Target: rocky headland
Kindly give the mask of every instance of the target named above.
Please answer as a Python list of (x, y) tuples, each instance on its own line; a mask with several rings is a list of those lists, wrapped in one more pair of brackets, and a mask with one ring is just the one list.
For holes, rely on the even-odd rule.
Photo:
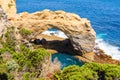
[[(71, 13), (65, 12), (60, 10), (56, 11), (45, 10), (32, 13), (25, 12), (17, 14), (16, 11), (16, 5), (15, 0), (0, 0), (0, 80), (120, 80), (120, 66), (120, 62), (119, 60), (115, 60), (110, 56), (105, 54), (104, 51), (98, 48), (95, 42), (96, 36), (96, 34), (90, 23), (90, 21), (85, 18), (81, 18), (77, 15), (73, 13)], [(58, 58), (56, 58), (52, 61), (52, 57), (55, 53), (65, 53), (70, 55), (73, 57), (72, 59), (67, 57), (61, 56), (63, 61), (67, 63), (71, 62), (69, 61), (74, 61), (73, 58), (75, 59), (82, 64), (78, 66), (74, 65), (66, 67), (61, 70), (61, 66), (62, 64)], [(52, 32), (49, 36), (41, 33), (51, 28), (55, 28), (64, 32), (67, 37), (68, 38), (61, 38), (57, 36), (55, 36)], [(115, 64), (117, 65), (112, 65)]]
[(24, 28), (29, 30), (33, 33), (37, 35), (36, 36), (41, 34), (44, 31), (48, 30), (50, 28), (55, 28), (59, 30), (60, 30), (66, 34), (66, 35), (70, 40), (75, 50), (77, 50), (80, 55), (80, 52), (84, 53), (88, 52), (92, 52), (95, 44), (95, 39), (96, 37), (95, 32), (91, 26), (89, 21), (88, 20), (84, 18), (80, 18), (78, 15), (70, 13), (67, 13), (63, 11), (56, 11), (54, 12), (49, 10), (45, 10), (43, 11), (32, 13), (30, 14), (26, 12), (18, 14), (15, 18), (11, 20), (12, 24), (19, 28)]
[[(35, 39), (42, 35), (42, 37), (46, 39), (46, 41), (50, 42), (51, 41), (57, 40), (57, 42), (52, 42), (52, 43), (48, 45), (43, 45), (50, 51), (57, 52), (61, 51), (63, 47), (65, 47), (63, 51), (70, 53), (70, 52), (74, 53), (74, 56), (85, 62), (95, 62), (104, 63), (119, 64), (120, 66), (120, 61), (116, 60), (114, 60), (109, 56), (105, 54), (104, 53), (102, 50), (98, 49), (96, 51), (95, 46), (95, 44), (96, 34), (90, 23), (90, 21), (85, 18), (81, 18), (77, 15), (75, 14), (62, 11), (54, 11), (46, 10), (33, 13), (29, 13), (25, 12), (18, 14), (15, 12), (17, 11), (16, 8), (15, 0), (8, 0), (7, 4), (5, 1), (1, 0), (0, 0), (0, 4), (1, 6), (0, 11), (1, 17), (2, 15), (0, 22), (1, 20), (0, 26), (1, 30), (0, 28), (1, 37), (5, 32), (6, 28), (6, 25), (10, 25), (15, 26), (18, 30), (23, 29), (23, 28), (28, 30), (31, 31), (32, 34), (29, 36), (25, 38), (24, 36), (24, 38), (19, 35), (16, 35), (18, 42), (17, 44), (21, 43), (26, 41), (29, 45), (31, 39), (32, 40)], [(67, 36), (69, 41), (65, 41), (65, 39), (62, 39), (54, 36), (54, 38), (50, 36), (45, 37), (47, 36), (40, 34), (44, 31), (49, 29), (51, 28), (55, 28), (64, 32), (66, 36)], [(54, 47), (56, 47), (60, 45), (61, 46), (56, 49)], [(68, 44), (68, 46), (66, 49), (66, 44)], [(3, 15), (5, 14), (6, 12), (7, 16)], [(51, 46), (52, 44), (53, 46), (52, 48)], [(3, 7), (4, 11), (2, 9)], [(14, 30), (18, 31), (16, 29)], [(52, 38), (51, 39), (51, 40), (48, 39)], [(58, 44), (60, 44), (59, 45), (55, 45)], [(18, 34), (17, 32), (15, 33)], [(71, 50), (73, 51), (68, 51)], [(7, 17), (8, 15), (8, 19)], [(4, 12), (5, 10), (5, 13)]]

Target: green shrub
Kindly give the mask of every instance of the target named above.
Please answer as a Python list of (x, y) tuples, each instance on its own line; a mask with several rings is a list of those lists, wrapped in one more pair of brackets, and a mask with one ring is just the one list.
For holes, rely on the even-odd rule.
[(7, 28), (7, 32), (5, 34), (5, 41), (2, 41), (2, 37), (0, 41), (0, 42), (3, 46), (4, 49), (9, 49), (13, 51), (15, 51), (16, 42), (15, 39), (14, 31), (14, 27), (12, 27), (14, 26)]
[(10, 71), (14, 71), (18, 68), (18, 64), (13, 60), (12, 61), (8, 61), (6, 64), (7, 69), (10, 73)]
[(29, 53), (27, 57), (29, 61), (31, 61), (32, 66), (34, 66), (35, 67), (40, 65), (41, 63), (42, 65), (43, 60), (47, 57), (51, 56), (50, 55), (45, 49), (41, 48), (34, 50)]
[(23, 80), (35, 80), (35, 73), (34, 73), (27, 72), (23, 74)]
[(26, 64), (25, 61), (26, 63), (26, 59), (24, 55), (20, 53), (15, 53), (14, 55), (13, 53), (13, 58), (18, 61), (16, 62), (22, 67)]
[(50, 56), (50, 53), (45, 50), (46, 49), (41, 48), (33, 50), (31, 50), (28, 48), (22, 45), (21, 48), (20, 52), (18, 53), (13, 54), (13, 57), (18, 63), (21, 67), (26, 66), (27, 68), (36, 67), (40, 65), (44, 62), (44, 59)]
[(20, 29), (19, 33), (24, 37), (26, 37), (31, 34), (31, 31), (28, 30), (24, 28), (23, 28), (21, 29)]
[(10, 52), (8, 53), (14, 54), (15, 52), (9, 48), (7, 47), (2, 47), (4, 48), (0, 48), (0, 55), (5, 53), (6, 52)]
[(108, 66), (108, 70), (107, 68), (105, 74), (105, 79), (108, 80), (118, 80), (116, 79), (120, 78), (120, 66), (118, 69), (117, 65), (115, 68), (109, 68)]
[(81, 67), (75, 65), (71, 66), (69, 66), (65, 68), (59, 73), (54, 75), (56, 80), (99, 80), (97, 79), (102, 80), (119, 80), (120, 78), (120, 66), (110, 64), (106, 64), (92, 63), (87, 63), (85, 64)]
[(60, 75), (60, 80), (96, 80), (98, 78), (97, 73), (96, 73), (93, 71), (87, 68), (85, 69), (75, 65), (71, 66), (70, 66), (63, 69)]

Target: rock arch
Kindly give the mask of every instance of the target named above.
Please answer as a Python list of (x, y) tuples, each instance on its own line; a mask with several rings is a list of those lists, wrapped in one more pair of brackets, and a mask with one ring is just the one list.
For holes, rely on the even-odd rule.
[(95, 32), (91, 26), (89, 21), (85, 18), (81, 18), (77, 15), (72, 13), (67, 13), (63, 11), (53, 11), (55, 12), (48, 10), (44, 10), (44, 11), (32, 13), (31, 14), (26, 12), (18, 14), (15, 18), (11, 20), (12, 24), (18, 27), (19, 28), (25, 28), (32, 31), (34, 33), (38, 33), (38, 34), (43, 32), (44, 31), (49, 29), (50, 28), (55, 28), (59, 30), (60, 30), (65, 33), (65, 34), (70, 40), (75, 50), (79, 51), (77, 52), (81, 52), (81, 51), (86, 53), (87, 52), (92, 52), (95, 44), (96, 33)]
[(86, 52), (90, 52), (93, 51), (93, 47), (94, 49), (96, 35), (95, 32), (91, 26), (89, 21), (88, 20), (84, 18), (80, 18), (78, 15), (71, 13), (67, 13), (63, 11), (55, 11), (55, 12), (48, 10), (46, 10), (39, 12), (32, 13), (30, 14), (26, 12), (18, 14), (16, 14), (16, 3), (15, 5), (16, 0), (0, 0), (0, 6), (2, 6), (2, 7), (8, 16), (8, 19), (11, 20), (11, 21), (13, 25), (18, 27), (19, 28), (23, 27), (30, 30), (34, 33), (40, 33), (48, 29), (48, 28), (52, 28), (52, 27), (57, 29), (60, 30), (65, 33), (70, 40), (75, 50), (79, 51), (78, 52), (82, 50), (83, 51), (86, 53)]

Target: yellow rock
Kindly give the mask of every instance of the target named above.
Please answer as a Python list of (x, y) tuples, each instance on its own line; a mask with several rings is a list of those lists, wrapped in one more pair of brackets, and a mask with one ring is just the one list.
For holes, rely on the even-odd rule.
[(77, 15), (72, 13), (68, 13), (63, 11), (57, 11), (43, 10), (45, 11), (41, 11), (33, 13), (30, 14), (30, 13), (25, 12), (18, 14), (15, 18), (11, 20), (12, 24), (18, 27), (19, 28), (25, 28), (31, 31), (36, 34), (38, 34), (38, 35), (44, 31), (49, 29), (50, 28), (55, 28), (59, 30), (60, 30), (65, 33), (68, 38), (70, 39), (73, 46), (75, 50), (77, 50), (80, 54), (80, 51), (87, 53), (85, 52), (92, 52), (95, 44), (96, 33), (95, 32), (91, 26), (89, 21), (85, 18), (81, 18)]
[(17, 0), (0, 0), (0, 6), (2, 7), (9, 18), (14, 17), (14, 16), (16, 13), (17, 12), (16, 8), (16, 4), (15, 1)]
[(8, 16), (8, 19), (12, 21), (10, 22), (15, 26), (19, 28), (25, 28), (32, 31), (33, 33), (38, 34), (38, 35), (44, 31), (49, 29), (50, 28), (55, 28), (59, 30), (60, 30), (66, 34), (66, 35), (70, 40), (75, 50), (77, 50), (79, 54), (80, 52), (85, 53), (92, 52), (94, 48), (96, 35), (95, 31), (93, 29), (90, 24), (90, 20), (89, 22), (86, 18), (81, 18), (77, 15), (72, 13), (68, 13), (60, 10), (56, 11), (54, 11), (46, 10), (33, 13), (29, 14), (31, 13), (24, 12), (19, 14), (16, 14), (16, 6), (15, 1), (17, 0), (0, 0), (0, 4)]

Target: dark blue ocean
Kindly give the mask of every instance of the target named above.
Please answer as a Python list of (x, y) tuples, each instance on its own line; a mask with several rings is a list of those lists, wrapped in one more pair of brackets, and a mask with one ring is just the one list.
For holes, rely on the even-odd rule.
[(26, 11), (31, 13), (33, 12), (40, 11), (45, 9), (49, 9), (54, 11), (57, 10), (64, 10), (64, 11), (78, 14), (80, 17), (84, 18), (88, 18), (91, 22), (92, 27), (94, 28), (97, 34), (97, 37), (96, 42), (99, 43), (99, 47), (105, 51), (107, 55), (108, 54), (112, 56), (112, 57), (116, 59), (120, 59), (120, 26), (120, 0), (17, 0), (17, 7), (18, 13)]

